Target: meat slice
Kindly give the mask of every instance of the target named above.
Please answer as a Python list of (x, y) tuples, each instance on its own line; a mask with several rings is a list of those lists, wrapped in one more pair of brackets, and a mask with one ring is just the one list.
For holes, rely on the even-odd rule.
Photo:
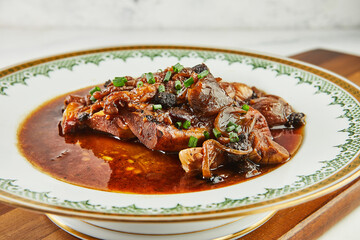
[(67, 106), (64, 111), (63, 116), (61, 123), (61, 134), (64, 135), (68, 133), (74, 132), (79, 129), (89, 128), (95, 130), (111, 134), (122, 139), (130, 139), (135, 137), (134, 135), (123, 121), (119, 116), (111, 118), (103, 113), (105, 111), (100, 111), (90, 115), (90, 108), (85, 106), (78, 102), (70, 102)]
[(201, 113), (205, 116), (209, 116), (217, 114), (220, 110), (227, 106), (232, 105), (233, 101), (220, 86), (219, 84), (211, 74), (210, 74), (205, 77), (197, 82), (193, 87), (188, 90), (187, 97), (189, 104), (195, 112)]
[(147, 147), (151, 149), (164, 151), (171, 152), (177, 152), (183, 149), (188, 147), (189, 140), (190, 136), (196, 137), (198, 140), (198, 144), (201, 144), (205, 138), (203, 132), (206, 131), (211, 131), (209, 124), (208, 126), (204, 125), (200, 127), (195, 127), (192, 123), (189, 129), (179, 129), (172, 124), (167, 124), (163, 121), (157, 120), (161, 117), (148, 114), (144, 112), (137, 112), (123, 111), (123, 116), (128, 126), (133, 133), (139, 140), (142, 143)]
[(235, 101), (244, 104), (245, 102), (246, 104), (248, 100), (253, 97), (254, 93), (253, 89), (251, 88), (247, 85), (242, 83), (232, 82), (221, 82), (219, 83), (222, 89), (224, 89), (228, 96), (232, 98)]
[(288, 127), (293, 127), (297, 128), (305, 124), (305, 115), (301, 113), (294, 112), (293, 108), (283, 98), (273, 95), (269, 95), (262, 91), (254, 87), (250, 87), (246, 84), (234, 82), (219, 82), (220, 86), (225, 91), (227, 95), (240, 105), (248, 104), (259, 111), (265, 117), (270, 128), (275, 126), (279, 126), (284, 125)]
[(288, 127), (299, 127), (305, 124), (305, 115), (302, 113), (298, 113), (294, 112), (293, 108), (283, 98), (273, 95), (267, 95), (262, 97), (249, 100), (249, 104), (263, 114), (267, 121), (269, 127), (284, 125)]

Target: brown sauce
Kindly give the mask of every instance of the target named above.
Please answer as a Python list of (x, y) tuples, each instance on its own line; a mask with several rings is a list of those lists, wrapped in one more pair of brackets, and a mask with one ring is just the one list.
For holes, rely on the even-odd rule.
[[(167, 194), (200, 191), (218, 188), (239, 183), (247, 180), (246, 176), (225, 168), (218, 169), (214, 173), (228, 176), (225, 181), (215, 184), (202, 179), (198, 176), (186, 174), (182, 168), (177, 154), (166, 154), (148, 149), (138, 142), (127, 142), (116, 139), (108, 135), (91, 131), (85, 131), (64, 137), (59, 136), (57, 124), (61, 118), (61, 112), (66, 94), (47, 102), (34, 111), (24, 122), (18, 130), (18, 145), (23, 155), (37, 168), (43, 172), (63, 181), (80, 186), (107, 191), (147, 194)], [(292, 130), (288, 129), (282, 130), (272, 130), (275, 141), (282, 145), (293, 155), (301, 144), (303, 133), (302, 129)], [(280, 165), (271, 165), (269, 166), (261, 166), (261, 175), (271, 171)], [(75, 92), (75, 94), (81, 95), (89, 90), (88, 88)]]

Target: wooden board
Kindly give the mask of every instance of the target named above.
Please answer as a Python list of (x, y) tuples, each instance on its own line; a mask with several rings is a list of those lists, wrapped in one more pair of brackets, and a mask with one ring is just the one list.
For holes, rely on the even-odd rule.
[[(315, 239), (331, 227), (355, 208), (360, 205), (360, 181), (359, 179), (334, 192), (309, 202), (293, 207), (279, 211), (277, 214), (261, 227), (249, 234), (243, 237), (244, 240), (257, 239)], [(60, 229), (55, 225), (44, 215), (17, 208), (0, 203), (0, 239), (37, 239), (48, 240), (59, 239), (73, 240), (77, 239)], [(360, 86), (360, 57), (321, 49), (317, 49), (292, 56), (292, 58), (300, 60), (314, 64), (330, 70), (347, 78)]]

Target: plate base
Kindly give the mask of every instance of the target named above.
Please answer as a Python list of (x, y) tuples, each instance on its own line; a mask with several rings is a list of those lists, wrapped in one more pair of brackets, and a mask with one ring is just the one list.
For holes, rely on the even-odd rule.
[(49, 219), (58, 226), (67, 232), (81, 239), (93, 240), (102, 239), (113, 240), (111, 239), (124, 240), (137, 240), (141, 239), (148, 240), (156, 240), (154, 239), (163, 240), (178, 240), (186, 238), (194, 240), (214, 239), (221, 240), (233, 239), (245, 235), (259, 227), (271, 218), (277, 211), (268, 212), (241, 217), (239, 220), (221, 226), (200, 231), (176, 234), (146, 234), (127, 232), (109, 229), (90, 224), (83, 220), (73, 218), (56, 216), (58, 215), (47, 214)]

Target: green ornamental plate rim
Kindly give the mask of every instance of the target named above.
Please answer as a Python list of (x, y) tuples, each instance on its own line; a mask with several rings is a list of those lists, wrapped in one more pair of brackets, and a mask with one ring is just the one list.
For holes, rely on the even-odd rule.
[(139, 208), (133, 204), (128, 206), (122, 207), (115, 206), (107, 207), (92, 203), (88, 200), (74, 202), (67, 200), (61, 201), (57, 198), (51, 196), (51, 192), (35, 192), (17, 185), (15, 179), (6, 179), (0, 178), (0, 200), (29, 209), (62, 215), (79, 216), (98, 219), (126, 219), (130, 217), (169, 217), (205, 215), (220, 213), (228, 216), (236, 212), (241, 215), (252, 214), (264, 211), (278, 209), (291, 206), (325, 194), (338, 188), (353, 180), (360, 175), (360, 160), (359, 156), (360, 138), (358, 134), (360, 127), (360, 108), (359, 104), (360, 96), (359, 88), (345, 79), (335, 74), (312, 65), (291, 59), (271, 56), (253, 52), (211, 48), (183, 46), (123, 46), (97, 49), (75, 52), (48, 57), (20, 64), (0, 71), (0, 95), (6, 95), (6, 90), (16, 84), (25, 84), (28, 78), (39, 75), (49, 76), (49, 72), (59, 69), (67, 69), (72, 70), (74, 66), (85, 64), (93, 64), (98, 65), (104, 60), (109, 58), (126, 60), (133, 57), (147, 57), (152, 60), (157, 57), (166, 56), (176, 57), (179, 61), (185, 57), (200, 57), (205, 62), (210, 59), (220, 59), (231, 64), (236, 62), (249, 65), (255, 69), (260, 68), (273, 70), (279, 75), (289, 75), (298, 80), (298, 84), (307, 84), (317, 89), (316, 94), (329, 94), (333, 100), (332, 105), (340, 105), (345, 113), (338, 117), (347, 119), (350, 123), (349, 128), (341, 130), (348, 133), (348, 137), (345, 143), (336, 147), (342, 150), (334, 159), (322, 162), (324, 167), (309, 176), (298, 176), (298, 180), (281, 188), (267, 189), (265, 193), (239, 199), (226, 199), (222, 202), (205, 205), (189, 206), (183, 206), (179, 204), (175, 207), (155, 209), (149, 208)]

